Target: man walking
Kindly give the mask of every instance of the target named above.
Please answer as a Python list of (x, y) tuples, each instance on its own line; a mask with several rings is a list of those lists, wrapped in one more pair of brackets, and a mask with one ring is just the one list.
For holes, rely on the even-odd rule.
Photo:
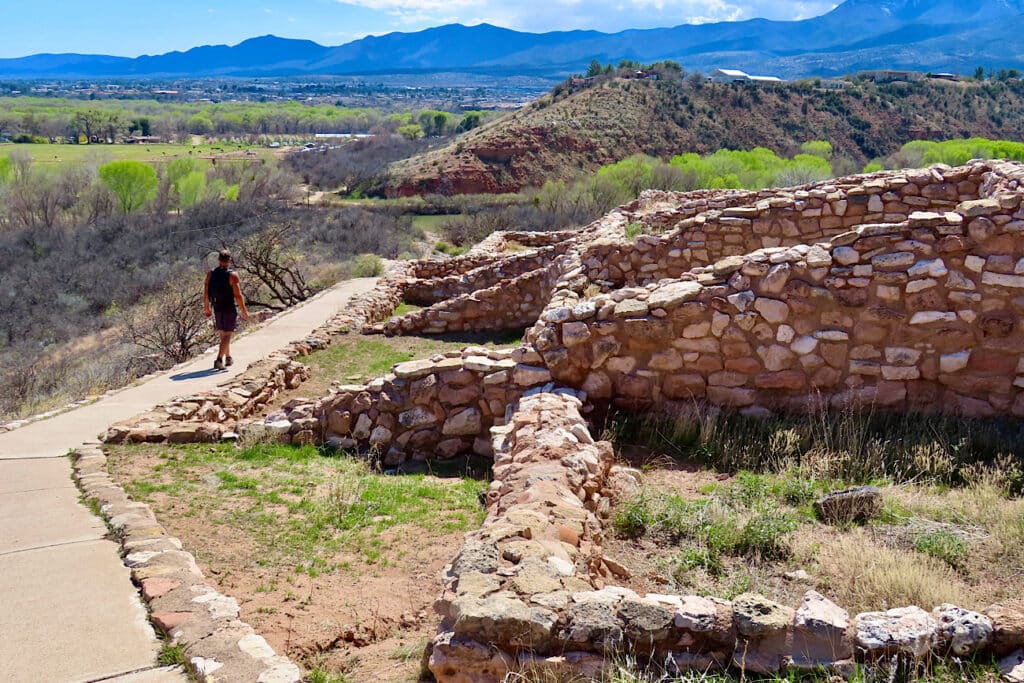
[(239, 286), (239, 277), (231, 268), (231, 252), (225, 249), (218, 253), (218, 266), (207, 274), (204, 290), (204, 314), (208, 318), (214, 315), (215, 328), (220, 334), (220, 342), (218, 356), (214, 364), (214, 369), (221, 370), (233, 363), (230, 353), (230, 339), (237, 326), (237, 316), (240, 308), (243, 319), (248, 320), (248, 313)]

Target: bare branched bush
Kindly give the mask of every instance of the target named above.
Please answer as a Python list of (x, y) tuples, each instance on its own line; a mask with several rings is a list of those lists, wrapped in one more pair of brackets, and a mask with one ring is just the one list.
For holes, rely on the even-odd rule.
[(241, 273), (250, 275), (261, 283), (271, 297), (261, 301), (254, 297), (249, 303), (275, 310), (282, 310), (308, 299), (315, 292), (306, 282), (302, 256), (293, 246), (294, 225), (286, 224), (268, 228), (244, 239), (237, 244), (234, 251), (235, 268)]
[(197, 285), (193, 288), (174, 285), (168, 287), (147, 304), (133, 309), (123, 314), (126, 339), (144, 349), (160, 354), (171, 365), (188, 360), (201, 349), (214, 341), (215, 335), (210, 323), (203, 314), (201, 285), (202, 280), (200, 274), (194, 274), (193, 281)]

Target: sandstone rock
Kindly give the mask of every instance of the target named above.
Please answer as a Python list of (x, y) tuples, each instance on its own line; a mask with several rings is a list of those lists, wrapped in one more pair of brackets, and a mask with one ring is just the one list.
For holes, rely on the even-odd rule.
[(984, 614), (993, 624), (992, 650), (997, 654), (1002, 655), (1024, 647), (1024, 609), (1016, 608), (999, 604), (991, 606), (985, 610)]
[(443, 423), (442, 433), (446, 436), (474, 436), (480, 434), (482, 430), (482, 417), (480, 411), (475, 408), (466, 408), (452, 415)]
[(648, 303), (634, 299), (626, 299), (616, 304), (614, 311), (614, 315), (618, 318), (640, 317), (647, 316), (649, 309)]
[(789, 308), (785, 302), (774, 299), (760, 297), (755, 300), (754, 305), (755, 310), (769, 323), (779, 323), (787, 320), (790, 312)]
[(740, 635), (750, 638), (762, 638), (788, 629), (793, 621), (795, 613), (793, 609), (769, 600), (761, 595), (746, 593), (735, 598), (732, 603), (735, 628)]
[(870, 612), (857, 615), (855, 622), (857, 647), (865, 656), (872, 658), (895, 654), (903, 654), (918, 658), (926, 656), (931, 650), (935, 642), (938, 625), (935, 619), (918, 607), (907, 607), (888, 610), (884, 612)]
[(586, 323), (578, 322), (564, 324), (561, 329), (563, 343), (568, 347), (577, 346), (584, 343), (589, 339), (591, 335), (589, 327)]
[(813, 590), (807, 592), (795, 615), (792, 648), (792, 665), (801, 669), (814, 669), (820, 666), (830, 666), (833, 662), (850, 658), (853, 654), (852, 644), (847, 634), (850, 623), (848, 612)]
[(543, 384), (551, 381), (551, 372), (546, 368), (518, 364), (513, 371), (513, 381), (519, 386), (525, 387)]
[(428, 667), (438, 683), (499, 683), (504, 680), (514, 665), (513, 657), (496, 649), (489, 644), (482, 644), (470, 638), (459, 638), (452, 632), (445, 632), (438, 635), (432, 643), (428, 662)]
[(827, 523), (841, 523), (863, 521), (874, 518), (882, 511), (882, 493), (877, 487), (867, 486), (830, 493), (815, 501), (814, 508), (818, 516)]
[(675, 282), (655, 289), (648, 298), (647, 305), (652, 308), (662, 308), (670, 310), (682, 304), (696, 299), (704, 288), (696, 282)]

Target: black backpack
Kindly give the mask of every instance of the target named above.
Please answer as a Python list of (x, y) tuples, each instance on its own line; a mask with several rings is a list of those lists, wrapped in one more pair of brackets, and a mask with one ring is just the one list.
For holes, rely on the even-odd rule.
[(213, 309), (221, 311), (235, 309), (234, 293), (231, 284), (231, 275), (234, 272), (226, 268), (217, 267), (211, 271), (208, 286), (208, 295)]

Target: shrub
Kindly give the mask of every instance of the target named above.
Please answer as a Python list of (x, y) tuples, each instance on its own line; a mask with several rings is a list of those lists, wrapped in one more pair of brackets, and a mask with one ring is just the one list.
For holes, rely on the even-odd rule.
[(361, 254), (355, 260), (352, 270), (352, 277), (376, 277), (382, 274), (384, 269), (382, 260), (377, 256), (373, 254)]
[(937, 530), (920, 533), (913, 539), (913, 548), (919, 552), (944, 561), (954, 568), (961, 568), (968, 555), (969, 549), (966, 543), (960, 538), (945, 530)]

